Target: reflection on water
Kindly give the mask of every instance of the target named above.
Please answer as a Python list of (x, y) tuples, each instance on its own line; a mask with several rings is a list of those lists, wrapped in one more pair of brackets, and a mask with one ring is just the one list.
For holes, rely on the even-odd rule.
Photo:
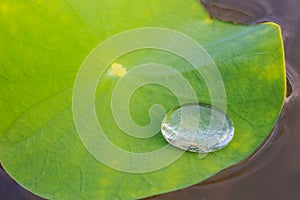
[(286, 98), (290, 97), (293, 91), (293, 88), (288, 78), (287, 77), (286, 84), (287, 82), (286, 91)]
[[(300, 199), (300, 161), (299, 157), (300, 147), (300, 134), (297, 133), (300, 128), (300, 99), (299, 95), (300, 85), (300, 58), (299, 54), (300, 50), (300, 36), (297, 35), (300, 31), (300, 0), (253, 0), (249, 1), (233, 0), (201, 0), (209, 11), (213, 17), (238, 23), (254, 24), (265, 21), (274, 21), (281, 25), (283, 32), (283, 36), (285, 45), (286, 57), (287, 75), (290, 82), (290, 86), (288, 91), (293, 91), (291, 95), (287, 98), (282, 112), (277, 124), (272, 132), (261, 148), (254, 153), (251, 157), (236, 165), (199, 184), (192, 186), (188, 188), (150, 198), (148, 200), (213, 200), (219, 199), (226, 200), (250, 200), (254, 199), (291, 200), (296, 200)], [(0, 169), (0, 195), (1, 199), (40, 199), (21, 189)]]

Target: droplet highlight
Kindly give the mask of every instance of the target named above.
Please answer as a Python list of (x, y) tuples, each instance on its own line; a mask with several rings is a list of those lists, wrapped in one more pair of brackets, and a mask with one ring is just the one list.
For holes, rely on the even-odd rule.
[(161, 124), (161, 131), (164, 137), (168, 142), (174, 146), (187, 151), (196, 152), (201, 154), (205, 154), (211, 152), (219, 150), (227, 146), (232, 139), (234, 135), (234, 126), (232, 120), (223, 112), (208, 105), (196, 104), (188, 104), (182, 106), (167, 113)]

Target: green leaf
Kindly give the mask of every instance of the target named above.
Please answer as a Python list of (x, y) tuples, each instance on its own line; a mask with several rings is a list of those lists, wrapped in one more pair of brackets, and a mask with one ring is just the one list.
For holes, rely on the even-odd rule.
[[(2, 49), (0, 53), (0, 160), (6, 171), (24, 187), (41, 196), (52, 199), (135, 199), (175, 190), (195, 184), (244, 159), (252, 153), (266, 138), (274, 125), (282, 107), (285, 93), (285, 74), (283, 48), (280, 29), (275, 23), (265, 23), (252, 26), (235, 25), (211, 19), (197, 0), (179, 0), (175, 3), (171, 0), (150, 1), (130, 0), (96, 0), (84, 1), (80, 0), (66, 1), (58, 0), (52, 1), (34, 0), (30, 1), (20, 0), (0, 0), (0, 42)], [(123, 31), (143, 27), (161, 27), (175, 30), (188, 35), (204, 47), (216, 64), (221, 74), (226, 91), (227, 113), (234, 123), (235, 135), (231, 143), (225, 148), (200, 159), (197, 154), (186, 152), (176, 161), (170, 165), (159, 170), (146, 173), (129, 173), (116, 170), (103, 164), (91, 155), (80, 140), (74, 123), (72, 109), (72, 92), (76, 75), (84, 59), (98, 44), (113, 35)], [(158, 149), (167, 144), (160, 133), (150, 138), (142, 139), (132, 137), (120, 130), (114, 121), (110, 104), (113, 88), (120, 78), (105, 74), (100, 80), (96, 95), (96, 110), (99, 122), (110, 140), (122, 149), (134, 152), (146, 152)], [(189, 80), (200, 103), (211, 103), (210, 94), (204, 79), (198, 75), (187, 61), (171, 53), (149, 49), (145, 49), (126, 54), (113, 62), (124, 65), (128, 71), (141, 64), (155, 62), (171, 66)], [(150, 122), (148, 111), (152, 104), (162, 104), (167, 112), (178, 106), (179, 102), (171, 91), (159, 85), (147, 85), (137, 89), (128, 103), (133, 120), (142, 127)]]

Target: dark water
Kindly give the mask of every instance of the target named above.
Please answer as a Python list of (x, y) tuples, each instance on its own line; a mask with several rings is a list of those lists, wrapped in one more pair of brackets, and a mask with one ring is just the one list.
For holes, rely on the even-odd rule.
[[(237, 23), (253, 24), (265, 21), (274, 21), (281, 25), (285, 44), (287, 75), (290, 82), (288, 86), (288, 97), (278, 122), (270, 136), (261, 148), (254, 153), (251, 157), (236, 165), (197, 185), (184, 189), (149, 198), (146, 200), (236, 200), (251, 200), (255, 199), (260, 200), (300, 200), (300, 98), (299, 93), (300, 87), (300, 36), (297, 35), (300, 33), (300, 0), (251, 0), (245, 1), (239, 0), (201, 0), (213, 17)], [(0, 199), (11, 200), (37, 200), (42, 198), (37, 197), (21, 188), (0, 169)]]

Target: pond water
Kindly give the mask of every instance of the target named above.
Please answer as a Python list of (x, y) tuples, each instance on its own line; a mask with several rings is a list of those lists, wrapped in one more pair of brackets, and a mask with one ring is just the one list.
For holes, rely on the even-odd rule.
[[(297, 35), (300, 31), (300, 0), (253, 0), (249, 1), (233, 0), (201, 0), (209, 11), (213, 17), (238, 23), (254, 24), (265, 21), (274, 21), (281, 25), (282, 29), (285, 46), (287, 74), (289, 81), (287, 98), (280, 117), (277, 123), (269, 137), (259, 149), (249, 158), (199, 184), (177, 191), (171, 192), (153, 197), (147, 198), (147, 200), (214, 200), (219, 199), (242, 200), (264, 199), (283, 200), (299, 200), (300, 198), (300, 134), (300, 98), (299, 93), (300, 87), (300, 36)], [(0, 170), (0, 199), (17, 200), (21, 199), (28, 200), (38, 200), (42, 198), (37, 197), (18, 186), (1, 168)]]

